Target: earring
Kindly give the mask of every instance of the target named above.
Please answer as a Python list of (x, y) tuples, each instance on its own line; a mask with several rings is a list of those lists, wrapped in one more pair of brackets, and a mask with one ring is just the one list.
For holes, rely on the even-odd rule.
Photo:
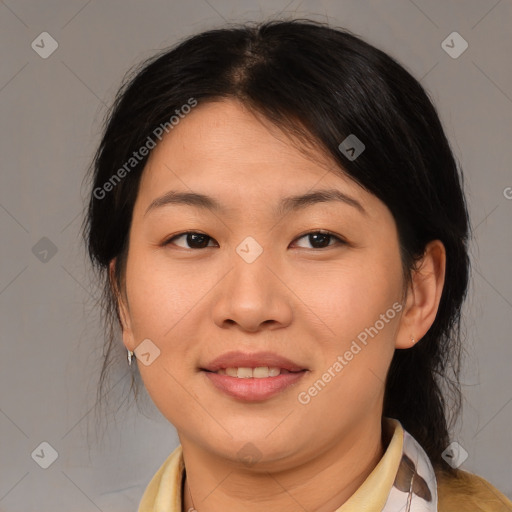
[(416, 341), (413, 335), (411, 335), (411, 339), (413, 346), (416, 342)]
[(135, 358), (134, 353), (133, 351), (128, 350), (128, 356), (127, 354), (128, 359), (128, 363), (130, 367), (132, 363), (132, 357)]

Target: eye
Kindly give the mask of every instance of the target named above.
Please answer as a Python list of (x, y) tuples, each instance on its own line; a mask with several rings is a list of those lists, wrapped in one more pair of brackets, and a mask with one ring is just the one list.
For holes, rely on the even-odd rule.
[(209, 246), (208, 241), (214, 239), (203, 233), (198, 232), (188, 231), (174, 236), (167, 240), (163, 244), (164, 246), (171, 244), (171, 242), (184, 238), (186, 244), (189, 244), (188, 247), (175, 243), (173, 244), (186, 249), (201, 249)]
[[(162, 245), (165, 246), (171, 244), (187, 249), (201, 249), (216, 246), (214, 245), (209, 245), (209, 241), (215, 241), (212, 237), (200, 232), (187, 231), (187, 232), (180, 233), (166, 240)], [(330, 232), (322, 230), (308, 232), (295, 240), (307, 239), (312, 246), (313, 247), (301, 247), (311, 249), (320, 249), (332, 246), (338, 244), (346, 244), (346, 242), (336, 235)], [(182, 245), (183, 241), (181, 243), (176, 243), (176, 241), (182, 239), (186, 245)], [(334, 239), (335, 243), (328, 243)]]
[(322, 230), (320, 231), (314, 231), (307, 233), (296, 239), (296, 240), (300, 240), (306, 238), (308, 239), (308, 242), (314, 247), (303, 247), (308, 248), (319, 249), (332, 246), (337, 244), (329, 244), (330, 239), (335, 239), (338, 245), (347, 243), (339, 237), (327, 231)]

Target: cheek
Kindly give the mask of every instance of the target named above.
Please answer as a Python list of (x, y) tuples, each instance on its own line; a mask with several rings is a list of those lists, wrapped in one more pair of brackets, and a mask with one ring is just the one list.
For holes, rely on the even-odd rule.
[(129, 300), (131, 324), (136, 345), (149, 338), (158, 349), (158, 356), (148, 365), (143, 364), (141, 360), (136, 361), (144, 386), (155, 405), (173, 425), (178, 426), (191, 421), (189, 414), (182, 412), (194, 409), (193, 392), (186, 390), (184, 385), (191, 376), (193, 358), (191, 354), (194, 345), (189, 342), (194, 336), (193, 326), (187, 320), (197, 307), (201, 294), (201, 288), (182, 273), (177, 272), (169, 265), (162, 265), (158, 258), (151, 259), (150, 254), (135, 250), (130, 255), (126, 271), (126, 287)]
[(330, 268), (325, 267), (320, 271), (305, 272), (296, 277), (296, 284), (306, 318), (311, 318), (310, 322), (315, 322), (322, 336), (327, 340), (345, 342), (356, 337), (364, 329), (371, 326), (401, 297), (401, 263), (394, 258), (383, 258), (379, 260), (375, 257), (361, 257), (343, 265), (337, 265)]
[[(395, 348), (395, 337), (399, 322), (401, 286), (401, 261), (390, 249), (389, 253), (385, 252), (355, 258), (348, 264), (322, 272), (322, 275), (309, 273), (303, 278), (301, 299), (308, 306), (304, 308), (304, 318), (309, 318), (309, 335), (318, 345), (321, 362), (316, 369), (311, 390), (300, 390), (306, 392), (305, 400), (311, 399), (312, 411), (318, 406), (318, 414), (328, 415), (335, 423), (341, 421), (347, 410), (362, 414), (373, 406), (377, 407), (381, 400), (386, 376)], [(329, 403), (343, 404), (338, 408), (325, 407)]]
[(134, 333), (139, 338), (148, 338), (162, 341), (172, 336), (173, 332), (180, 329), (180, 322), (196, 305), (201, 295), (202, 288), (192, 276), (188, 277), (175, 269), (170, 265), (159, 262), (160, 258), (145, 257), (142, 253), (133, 252), (130, 256), (126, 274), (126, 284)]
[(348, 420), (347, 416), (363, 418), (369, 411), (380, 407), (385, 385), (386, 376), (395, 348), (395, 337), (399, 321), (399, 284), (392, 273), (352, 269), (344, 274), (337, 273), (324, 281), (330, 283), (321, 287), (312, 285), (302, 288), (309, 291), (303, 300), (316, 315), (311, 316), (307, 326), (309, 336), (317, 346), (315, 357), (318, 361), (308, 387), (298, 390), (303, 392), (301, 403), (308, 402), (305, 406), (312, 418), (323, 417), (327, 424), (339, 425)]

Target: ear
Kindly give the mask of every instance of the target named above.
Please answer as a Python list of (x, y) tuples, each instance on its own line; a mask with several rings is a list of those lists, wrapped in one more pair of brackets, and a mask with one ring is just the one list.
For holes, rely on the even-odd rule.
[(444, 285), (446, 265), (446, 250), (441, 240), (435, 240), (428, 243), (423, 256), (411, 275), (411, 283), (408, 288), (405, 308), (400, 321), (400, 325), (397, 335), (395, 347), (399, 349), (411, 348), (416, 343), (425, 335), (433, 323), (437, 313)]
[(120, 322), (121, 322), (123, 341), (124, 344), (127, 349), (134, 351), (135, 345), (131, 322), (128, 302), (127, 297), (124, 297), (122, 292), (118, 286), (115, 277), (115, 272), (117, 261), (114, 257), (109, 264), (109, 277), (110, 285), (114, 293), (117, 304), (117, 308)]

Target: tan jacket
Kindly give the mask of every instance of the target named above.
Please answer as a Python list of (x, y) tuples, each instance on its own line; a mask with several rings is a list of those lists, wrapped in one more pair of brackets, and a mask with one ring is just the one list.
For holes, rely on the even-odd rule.
[(488, 482), (479, 476), (464, 471), (458, 470), (457, 478), (449, 477), (443, 474), (437, 474), (436, 476), (438, 483), (438, 512), (512, 512), (512, 502), (505, 496)]

